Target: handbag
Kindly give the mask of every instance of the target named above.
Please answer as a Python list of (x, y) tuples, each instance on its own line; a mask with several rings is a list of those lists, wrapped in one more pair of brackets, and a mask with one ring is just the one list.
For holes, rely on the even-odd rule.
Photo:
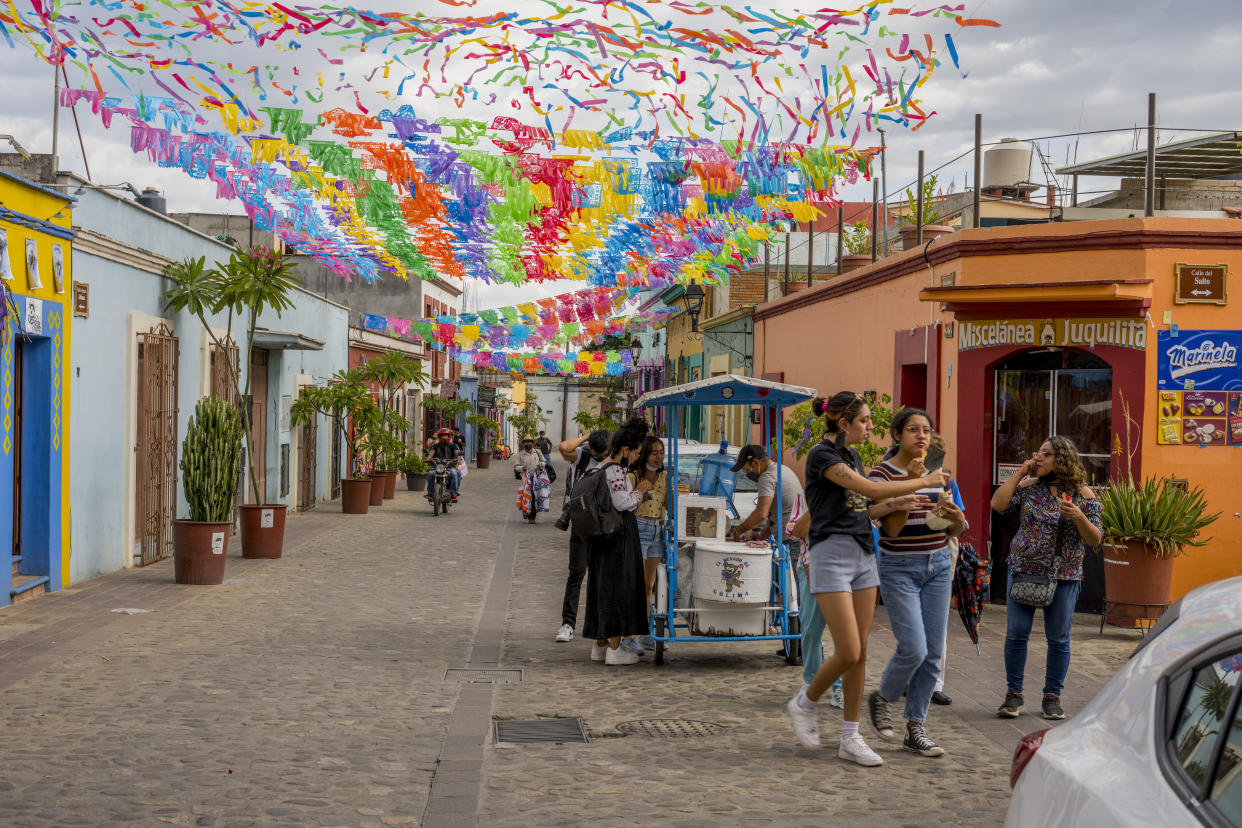
[[(1027, 606), (1040, 608), (1049, 606), (1054, 598), (1058, 586), (1057, 579), (1049, 572), (1042, 573), (1013, 573), (1009, 596), (1016, 602)], [(1061, 548), (1064, 527), (1066, 521), (1059, 517), (1054, 537), (1054, 549), (1052, 558), (1054, 561)]]

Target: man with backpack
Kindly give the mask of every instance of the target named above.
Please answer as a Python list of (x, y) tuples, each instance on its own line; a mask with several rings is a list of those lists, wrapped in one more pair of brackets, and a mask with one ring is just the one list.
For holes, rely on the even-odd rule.
[[(586, 436), (570, 439), (559, 444), (558, 449), (563, 459), (573, 464), (566, 478), (566, 497), (576, 481), (584, 475), (599, 469), (607, 459), (610, 434), (607, 430), (599, 429)], [(556, 642), (568, 642), (573, 639), (580, 600), (581, 586), (587, 570), (589, 546), (585, 540), (577, 539), (571, 530), (569, 545), (569, 565), (562, 610), (562, 625), (556, 635)]]

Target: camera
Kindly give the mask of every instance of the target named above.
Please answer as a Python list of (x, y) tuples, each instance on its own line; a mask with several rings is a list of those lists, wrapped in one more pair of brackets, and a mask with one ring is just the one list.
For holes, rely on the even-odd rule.
[(561, 516), (555, 521), (554, 526), (561, 531), (568, 531), (570, 527), (570, 517), (567, 510), (562, 512)]

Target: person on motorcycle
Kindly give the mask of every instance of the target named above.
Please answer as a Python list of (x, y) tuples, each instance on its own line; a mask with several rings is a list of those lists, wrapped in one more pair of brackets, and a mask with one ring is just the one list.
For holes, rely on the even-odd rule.
[[(450, 429), (442, 428), (437, 433), (437, 440), (430, 448), (428, 452), (428, 458), (433, 460), (438, 459), (448, 462), (448, 477), (449, 489), (453, 502), (457, 502), (460, 479), (460, 474), (457, 468), (458, 460), (461, 456), (461, 449), (452, 441)], [(426, 499), (431, 500), (435, 481), (435, 470), (433, 466), (427, 473)]]

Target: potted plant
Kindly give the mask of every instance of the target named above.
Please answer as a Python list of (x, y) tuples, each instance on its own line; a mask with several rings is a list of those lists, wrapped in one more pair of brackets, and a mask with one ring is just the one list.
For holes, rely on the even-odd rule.
[(465, 419), (467, 424), (474, 426), (477, 431), (479, 448), (476, 453), (476, 466), (480, 469), (489, 468), (494, 444), (495, 435), (499, 430), (497, 424), (489, 418), (481, 414), (470, 414)]
[(375, 506), (382, 505), (384, 500), (395, 497), (396, 460), (404, 449), (404, 442), (394, 433), (403, 429), (405, 424), (404, 417), (397, 411), (384, 409), (375, 405), (355, 414), (354, 431), (360, 431), (359, 450), (363, 453), (372, 481), (369, 503)]
[(228, 539), (232, 529), (232, 508), (238, 480), (243, 432), (241, 416), (235, 407), (222, 400), (207, 397), (199, 400), (188, 424), (180, 459), (182, 484), (188, 507), (189, 519), (173, 521), (174, 575), (176, 583), (201, 585), (222, 583), (224, 574)]
[(425, 477), (429, 467), (428, 462), (418, 453), (414, 451), (408, 451), (398, 463), (398, 470), (405, 474), (407, 489), (411, 491), (422, 491), (425, 486)]
[(385, 475), (384, 499), (392, 499), (395, 495), (395, 483), (398, 472), (396, 463), (403, 456), (409, 423), (398, 411), (399, 390), (406, 385), (422, 385), (428, 377), (421, 369), (421, 362), (398, 352), (390, 352), (367, 361), (361, 370), (362, 378), (378, 387), (382, 395), (379, 404), (383, 413), (396, 415), (388, 418), (391, 439), (384, 439), (377, 460), (377, 474)]
[(842, 244), (844, 253), (838, 269), (841, 274), (859, 269), (871, 263), (871, 232), (865, 221), (861, 220), (844, 226)]
[[(214, 343), (227, 352), (225, 341), (231, 341), (233, 315), (245, 321), (248, 354), (245, 365), (252, 364), (255, 332), (259, 316), (270, 309), (278, 316), (294, 305), (288, 294), (301, 282), (290, 274), (295, 264), (290, 258), (263, 246), (233, 251), (228, 262), (217, 268), (207, 268), (203, 257), (170, 264), (163, 273), (174, 284), (164, 295), (166, 308), (175, 312), (186, 311), (196, 316)], [(242, 405), (241, 412), (243, 431), (247, 446), (246, 465), (256, 503), (245, 503), (240, 506), (242, 555), (249, 558), (278, 558), (282, 555), (287, 504), (265, 502), (267, 494), (259, 489), (253, 434), (248, 406)], [(240, 366), (225, 360), (229, 376), (238, 400), (250, 399), (252, 373), (247, 369), (244, 390), (241, 381)], [(208, 321), (208, 316), (227, 312), (226, 340), (221, 339)]]
[(1184, 552), (1186, 548), (1204, 546), (1211, 538), (1201, 538), (1200, 533), (1220, 517), (1220, 513), (1208, 514), (1205, 495), (1201, 489), (1188, 487), (1170, 480), (1149, 478), (1139, 483), (1127, 478), (1100, 490), (1102, 529), (1107, 549), (1104, 555), (1106, 611), (1124, 608), (1125, 614), (1109, 621), (1132, 623), (1135, 619), (1158, 618), (1169, 601), (1174, 557)]
[(378, 407), (369, 389), (358, 371), (339, 371), (325, 386), (306, 386), (291, 407), (291, 420), (296, 425), (304, 424), (312, 417), (320, 414), (335, 419), (339, 424), (341, 435), (349, 450), (350, 472), (342, 481), (342, 511), (346, 514), (367, 514), (372, 485), (366, 455), (363, 450), (363, 439), (370, 421), (378, 412)]
[[(937, 189), (938, 177), (933, 174), (924, 179), (922, 187), (923, 215), (922, 235), (924, 243), (931, 239), (955, 233), (955, 228), (937, 223), (942, 219)], [(911, 189), (907, 189), (905, 193), (907, 201), (907, 212), (898, 219), (903, 251), (915, 247), (917, 235), (917, 197)]]

